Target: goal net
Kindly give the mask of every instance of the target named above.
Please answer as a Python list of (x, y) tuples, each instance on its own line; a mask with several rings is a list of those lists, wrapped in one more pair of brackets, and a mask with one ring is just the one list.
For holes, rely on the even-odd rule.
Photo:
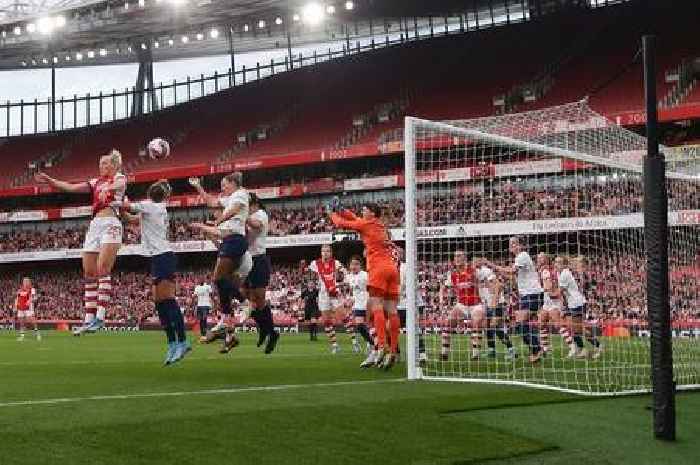
[[(532, 112), (460, 121), (436, 122), (407, 117), (405, 128), (406, 222), (407, 277), (408, 301), (408, 370), (409, 378), (523, 384), (588, 394), (636, 393), (651, 390), (650, 335), (647, 323), (642, 170), (646, 147), (645, 138), (609, 122), (584, 101)], [(678, 164), (667, 163), (667, 192), (669, 200), (669, 259), (675, 379), (679, 388), (700, 386), (700, 196), (697, 164), (678, 159)]]

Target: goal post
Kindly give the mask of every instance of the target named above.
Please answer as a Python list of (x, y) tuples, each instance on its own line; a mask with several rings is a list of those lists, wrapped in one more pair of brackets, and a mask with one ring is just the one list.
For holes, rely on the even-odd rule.
[[(651, 389), (650, 341), (646, 307), (646, 265), (643, 174), (646, 139), (611, 123), (582, 101), (532, 112), (459, 121), (439, 122), (407, 117), (404, 126), (407, 289), (407, 356), (408, 378), (517, 384), (595, 395), (647, 392)], [(669, 202), (669, 259), (675, 380), (680, 389), (700, 386), (700, 294), (700, 198), (697, 166), (685, 162), (665, 167)], [(513, 267), (521, 251), (527, 255), (541, 285), (549, 290), (533, 305), (531, 301), (537, 290), (526, 287)], [(531, 362), (530, 357), (541, 349), (545, 356)]]

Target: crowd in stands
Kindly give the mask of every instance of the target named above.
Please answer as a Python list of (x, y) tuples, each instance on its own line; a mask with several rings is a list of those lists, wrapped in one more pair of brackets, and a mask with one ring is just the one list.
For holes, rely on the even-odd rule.
[[(585, 257), (583, 269), (572, 269), (589, 302), (587, 306), (588, 318), (595, 321), (628, 320), (646, 321), (645, 294), (645, 268), (643, 254), (620, 253)], [(36, 311), (39, 319), (55, 319), (80, 320), (83, 314), (82, 301), (83, 288), (81, 276), (77, 271), (48, 271), (31, 274), (38, 293)], [(114, 293), (109, 319), (122, 322), (157, 322), (151, 300), (148, 275), (143, 272), (123, 271), (113, 273)], [(304, 309), (299, 295), (310, 276), (300, 272), (299, 265), (275, 265), (267, 296), (278, 324), (294, 324)], [(425, 304), (424, 324), (431, 326), (443, 324), (446, 312), (455, 302), (455, 294), (444, 286), (451, 267), (445, 256), (443, 261), (421, 261), (419, 265), (419, 293)], [(700, 269), (697, 263), (688, 262), (672, 266), (672, 295), (671, 306), (675, 321), (700, 320)], [(193, 296), (194, 287), (202, 282), (210, 282), (210, 270), (202, 268), (184, 270), (178, 277), (177, 298), (186, 316), (193, 317), (197, 298)], [(13, 305), (14, 292), (4, 292), (0, 300), (0, 321), (6, 320)], [(17, 274), (0, 275), (0, 286), (7, 290), (17, 289), (21, 276)], [(517, 305), (515, 282), (504, 278), (507, 295), (511, 296), (509, 305), (512, 311)], [(503, 252), (496, 261), (504, 265), (507, 261)], [(341, 285), (341, 291), (349, 299), (349, 289)], [(216, 307), (211, 316), (218, 316)]]
[[(493, 186), (490, 192), (453, 192), (419, 198), (417, 209), (419, 226), (436, 226), (448, 224), (479, 223), (521, 220), (532, 220), (629, 214), (641, 211), (643, 199), (641, 186), (637, 180), (620, 178), (586, 184), (584, 188), (566, 187), (562, 188), (521, 186), (515, 183), (505, 182)], [(78, 223), (52, 223), (48, 232), (22, 230), (0, 233), (0, 253), (75, 248), (81, 248), (89, 219)], [(270, 219), (269, 234), (275, 236), (332, 232), (334, 228), (325, 212), (325, 204), (329, 199), (319, 200), (312, 206), (296, 206), (274, 202), (267, 204)], [(195, 221), (204, 221), (214, 219), (211, 214), (188, 212), (186, 220), (182, 215), (172, 215), (170, 236), (172, 241), (202, 240), (204, 236), (188, 227), (188, 223)], [(696, 188), (691, 189), (682, 183), (674, 183), (670, 192), (670, 209), (696, 208), (700, 201), (700, 194)], [(377, 195), (377, 202), (383, 207), (385, 222), (392, 227), (402, 227), (405, 223), (403, 198), (390, 198)], [(125, 232), (125, 244), (138, 244), (140, 234), (138, 226), (129, 225)], [(349, 195), (344, 202), (347, 207), (359, 211), (361, 205), (355, 196)]]

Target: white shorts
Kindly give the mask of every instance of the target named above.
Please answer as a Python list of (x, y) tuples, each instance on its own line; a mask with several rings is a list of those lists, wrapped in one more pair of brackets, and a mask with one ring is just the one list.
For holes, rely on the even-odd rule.
[(559, 300), (546, 300), (543, 305), (542, 311), (561, 311), (563, 307), (561, 301)]
[(23, 311), (18, 309), (17, 314), (17, 318), (21, 319), (25, 319), (34, 318), (35, 314), (36, 313), (32, 310), (27, 310)]
[(480, 304), (469, 306), (464, 305), (458, 302), (454, 307), (454, 309), (462, 313), (465, 319), (471, 319), (474, 312), (481, 310), (482, 312), (485, 307)]
[(319, 294), (318, 303), (319, 310), (322, 312), (332, 311), (340, 307), (341, 307), (342, 303), (340, 299), (335, 297), (331, 297), (327, 294), (323, 295), (324, 294)]
[(121, 244), (123, 235), (123, 226), (119, 219), (115, 217), (96, 217), (91, 220), (85, 239), (83, 251), (95, 253), (99, 252), (103, 244)]

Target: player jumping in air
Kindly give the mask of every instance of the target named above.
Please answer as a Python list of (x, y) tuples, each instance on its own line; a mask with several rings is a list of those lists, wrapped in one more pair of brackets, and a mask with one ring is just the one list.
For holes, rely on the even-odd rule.
[(336, 316), (341, 312), (342, 308), (338, 286), (338, 274), (345, 275), (345, 270), (341, 263), (333, 258), (331, 246), (327, 244), (321, 247), (321, 257), (313, 261), (308, 267), (308, 271), (315, 273), (318, 277), (318, 305), (322, 315), (322, 321), (325, 328), (325, 332), (331, 346), (331, 351), (334, 355), (340, 351), (337, 342), (335, 328), (335, 324)]
[(351, 258), (349, 268), (349, 272), (345, 276), (345, 282), (349, 286), (352, 293), (351, 304), (352, 313), (351, 315), (353, 328), (352, 335), (353, 352), (360, 353), (360, 345), (356, 338), (355, 334), (359, 333), (367, 343), (368, 351), (371, 350), (373, 343), (366, 325), (366, 320), (367, 306), (369, 295), (367, 290), (368, 276), (367, 272), (362, 269), (361, 257), (356, 256)]
[[(376, 203), (368, 203), (362, 209), (362, 218), (358, 217), (349, 210), (343, 209), (337, 196), (330, 205), (331, 219), (336, 227), (354, 230), (359, 232), (365, 247), (367, 256), (369, 302), (368, 307), (372, 313), (379, 349), (383, 354), (380, 366), (386, 370), (392, 367), (397, 360), (400, 331), (400, 321), (397, 310), (400, 290), (400, 278), (396, 248), (390, 239), (388, 231), (381, 219), (381, 208)], [(386, 321), (388, 317), (389, 323), (391, 348), (386, 348)]]
[(252, 305), (251, 315), (257, 324), (259, 335), (258, 348), (268, 339), (264, 352), (268, 354), (273, 352), (280, 336), (274, 328), (273, 315), (269, 304), (266, 299), (266, 290), (269, 283), (272, 270), (270, 259), (266, 253), (268, 226), (268, 216), (259, 198), (254, 193), (250, 193), (250, 215), (247, 222), (249, 249), (252, 256), (252, 269), (245, 282), (246, 293)]
[(199, 321), (200, 335), (200, 342), (206, 342), (207, 325), (208, 317), (212, 307), (212, 302), (211, 295), (213, 291), (211, 285), (203, 281), (194, 288), (193, 295), (197, 298), (196, 315)]
[(120, 202), (125, 194), (127, 183), (126, 176), (120, 172), (122, 165), (122, 157), (119, 151), (113, 149), (108, 154), (101, 157), (99, 163), (99, 177), (80, 183), (70, 183), (57, 180), (42, 172), (36, 173), (35, 178), (37, 182), (48, 184), (59, 191), (71, 193), (92, 193), (92, 218), (85, 239), (82, 255), (82, 262), (85, 280), (85, 320), (82, 326), (74, 330), (74, 335), (80, 335), (86, 332), (93, 332), (103, 327), (112, 292), (111, 275), (118, 251), (122, 245), (123, 227), (119, 217), (119, 210), (112, 206), (112, 202)]
[(149, 186), (147, 193), (148, 199), (140, 202), (130, 202), (127, 198), (120, 202), (125, 214), (131, 223), (140, 223), (141, 233), (141, 243), (144, 254), (150, 257), (152, 282), (153, 286), (152, 292), (157, 313), (167, 338), (168, 347), (164, 365), (169, 365), (181, 361), (192, 348), (187, 340), (185, 324), (181, 309), (175, 298), (176, 285), (175, 280), (177, 260), (172, 248), (168, 240), (169, 220), (167, 209), (167, 200), (171, 192), (171, 188), (167, 180), (161, 180)]
[(235, 274), (244, 262), (250, 258), (246, 236), (246, 225), (249, 214), (249, 193), (243, 188), (242, 173), (236, 172), (224, 177), (221, 182), (221, 196), (209, 195), (202, 187), (199, 179), (191, 178), (190, 183), (205, 200), (208, 206), (212, 208), (218, 208), (223, 207), (223, 211), (217, 217), (213, 224), (194, 223), (190, 226), (195, 230), (199, 230), (210, 236), (221, 240), (218, 256), (214, 271), (215, 284), (218, 291), (220, 304), (223, 315), (223, 329), (227, 332), (220, 353), (227, 353), (238, 344), (238, 339), (234, 333), (232, 309), (232, 298), (242, 302), (246, 300), (240, 288), (242, 281)]
[(20, 288), (17, 293), (14, 304), (16, 315), (18, 330), (17, 341), (24, 341), (25, 335), (25, 329), (28, 325), (32, 327), (37, 341), (41, 341), (41, 335), (39, 331), (35, 316), (34, 306), (37, 294), (30, 278), (24, 277)]
[(515, 274), (518, 288), (520, 310), (516, 312), (517, 330), (523, 337), (524, 342), (530, 347), (530, 362), (535, 363), (541, 359), (543, 352), (540, 345), (538, 332), (532, 323), (536, 320), (539, 312), (543, 305), (544, 293), (536, 267), (529, 254), (524, 248), (521, 240), (517, 237), (512, 237), (509, 241), (509, 250), (514, 256), (514, 265), (507, 267), (501, 267), (487, 261), (484, 263), (497, 272), (509, 276)]
[(570, 335), (564, 326), (560, 325), (562, 304), (560, 290), (558, 284), (557, 272), (552, 265), (549, 256), (544, 253), (537, 254), (537, 263), (544, 291), (544, 297), (543, 306), (539, 314), (540, 337), (544, 353), (548, 353), (551, 349), (549, 339), (550, 327), (559, 327), (560, 334), (569, 345), (571, 345)]
[[(555, 266), (558, 272), (558, 285), (562, 293), (566, 300), (566, 307), (564, 314), (566, 320), (565, 324), (570, 327), (574, 335), (575, 350), (569, 353), (569, 357), (585, 358), (589, 355), (584, 346), (582, 335), (584, 332), (584, 322), (585, 308), (587, 301), (580, 289), (569, 266), (569, 261), (567, 257), (560, 256), (555, 259)], [(596, 359), (600, 357), (602, 353), (602, 348), (598, 339), (590, 331), (586, 338), (593, 347), (593, 351), (592, 358)]]
[(471, 320), (471, 359), (478, 359), (480, 355), (482, 334), (486, 321), (486, 313), (481, 301), (478, 291), (478, 280), (475, 269), (466, 259), (464, 250), (456, 250), (453, 259), (454, 270), (449, 273), (444, 282), (443, 294), (446, 288), (453, 289), (456, 297), (457, 302), (449, 313), (448, 320), (448, 328), (443, 330), (442, 337), (441, 359), (445, 361), (449, 359), (451, 340), (450, 331), (457, 327), (458, 323), (466, 319)]

